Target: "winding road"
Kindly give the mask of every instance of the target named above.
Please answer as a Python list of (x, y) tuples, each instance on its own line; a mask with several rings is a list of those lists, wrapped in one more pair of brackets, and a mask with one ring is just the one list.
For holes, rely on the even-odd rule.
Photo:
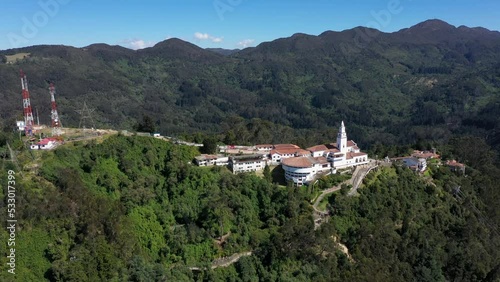
[(319, 210), (318, 207), (319, 204), (324, 198), (326, 196), (341, 189), (342, 184), (351, 185), (353, 186), (348, 193), (348, 196), (352, 196), (355, 195), (364, 178), (370, 171), (379, 166), (376, 161), (371, 161), (367, 164), (356, 167), (355, 171), (350, 179), (345, 181), (338, 185), (322, 191), (322, 193), (318, 196), (313, 205), (314, 210), (313, 215), (315, 230), (324, 222), (329, 220), (329, 214), (328, 210), (324, 211)]

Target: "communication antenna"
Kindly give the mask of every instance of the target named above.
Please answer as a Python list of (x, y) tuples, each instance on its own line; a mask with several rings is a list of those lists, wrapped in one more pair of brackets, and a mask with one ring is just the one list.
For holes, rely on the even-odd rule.
[(55, 87), (53, 83), (51, 83), (49, 87), (49, 90), (51, 98), (51, 112), (52, 130), (52, 134), (53, 136), (57, 136), (61, 135), (62, 131), (61, 133), (62, 124), (59, 117), (57, 110), (57, 105), (55, 101)]
[(33, 134), (33, 128), (34, 122), (32, 109), (30, 101), (30, 96), (29, 94), (27, 78), (25, 74), (21, 69), (20, 73), (22, 88), (23, 106), (24, 112), (25, 128), (25, 132), (26, 136), (32, 136)]

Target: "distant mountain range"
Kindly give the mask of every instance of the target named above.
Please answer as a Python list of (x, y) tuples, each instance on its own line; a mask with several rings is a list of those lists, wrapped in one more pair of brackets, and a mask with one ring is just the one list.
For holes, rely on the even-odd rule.
[[(388, 33), (362, 27), (339, 32), (327, 31), (319, 35), (297, 34), (241, 50), (205, 49), (179, 39), (171, 39), (158, 43), (153, 47), (135, 51), (122, 47), (103, 44), (95, 44), (82, 48), (43, 45), (0, 51), (4, 63), (0, 65), (0, 116), (3, 121), (22, 118), (19, 72), (21, 68), (28, 74), (33, 107), (39, 110), (41, 122), (49, 123), (50, 103), (47, 87), (51, 80), (57, 87), (57, 98), (64, 125), (78, 127), (79, 119), (77, 111), (85, 100), (95, 111), (95, 119), (99, 127), (131, 128), (145, 114), (151, 116), (163, 134), (177, 134), (199, 131), (224, 133), (235, 125), (235, 121), (259, 119), (280, 130), (271, 130), (272, 140), (313, 143), (332, 137), (339, 120), (345, 120), (349, 125), (351, 136), (363, 144), (413, 142), (420, 139), (441, 141), (457, 134), (473, 134), (485, 137), (494, 145), (500, 142), (500, 33), (482, 28), (455, 27), (439, 20), (429, 20), (398, 32)], [(258, 132), (253, 136), (237, 136), (243, 141), (264, 139)], [(13, 63), (5, 63), (13, 54), (28, 53)]]
[(207, 48), (205, 49), (222, 55), (227, 56), (231, 55), (240, 51), (240, 49), (232, 49), (214, 48)]

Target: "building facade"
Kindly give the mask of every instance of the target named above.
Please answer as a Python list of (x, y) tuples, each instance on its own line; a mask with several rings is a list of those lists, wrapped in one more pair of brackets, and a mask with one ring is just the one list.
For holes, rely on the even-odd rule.
[(202, 154), (202, 155), (195, 157), (195, 163), (199, 166), (227, 166), (229, 163), (229, 159), (227, 156), (221, 155), (214, 155)]
[(360, 150), (356, 143), (352, 140), (348, 140), (344, 122), (342, 122), (337, 135), (337, 142), (335, 143), (314, 146), (306, 149), (310, 153), (306, 156), (293, 156), (286, 158), (281, 158), (282, 167), (285, 171), (285, 177), (288, 181), (292, 181), (297, 185), (301, 185), (309, 183), (322, 173), (334, 173), (338, 169), (353, 167), (369, 163), (368, 155)]
[(55, 148), (59, 145), (59, 140), (52, 138), (45, 138), (34, 144), (29, 145), (32, 150), (51, 150)]
[(285, 178), (289, 181), (293, 181), (297, 185), (303, 185), (308, 183), (314, 180), (314, 178), (322, 174), (328, 174), (332, 172), (333, 168), (330, 162), (326, 158), (322, 156), (318, 157), (308, 156), (303, 157), (287, 158), (282, 161), (282, 167), (285, 172)]
[(229, 167), (234, 174), (246, 172), (254, 172), (263, 170), (266, 165), (266, 158), (262, 155), (256, 154), (258, 155), (253, 155), (235, 156), (229, 158)]

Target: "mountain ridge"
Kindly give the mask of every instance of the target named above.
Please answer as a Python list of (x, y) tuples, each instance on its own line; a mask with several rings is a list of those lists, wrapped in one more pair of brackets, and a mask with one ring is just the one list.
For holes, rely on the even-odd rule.
[[(104, 44), (94, 44), (81, 48), (54, 45), (33, 46), (14, 50), (0, 51), (0, 55), (9, 55), (16, 52), (27, 52), (31, 55), (12, 64), (0, 64), (0, 84), (4, 90), (0, 95), (4, 102), (0, 106), (0, 116), (6, 120), (19, 116), (19, 101), (18, 69), (22, 68), (28, 75), (33, 103), (39, 105), (46, 103), (47, 81), (54, 81), (58, 88), (58, 102), (62, 112), (67, 111), (66, 124), (79, 124), (77, 112), (83, 100), (96, 110), (96, 118), (104, 127), (130, 128), (145, 115), (153, 116), (159, 131), (175, 134), (189, 133), (198, 131), (224, 134), (234, 126), (236, 120), (261, 120), (280, 127), (275, 132), (292, 129), (308, 135), (300, 142), (313, 144), (328, 139), (315, 133), (334, 126), (339, 119), (350, 120), (353, 138), (364, 144), (370, 144), (387, 139), (389, 143), (414, 142), (418, 139), (444, 140), (464, 130), (496, 140), (485, 132), (500, 127), (499, 123), (491, 118), (484, 122), (484, 116), (492, 110), (485, 105), (496, 102), (500, 79), (496, 68), (500, 63), (500, 33), (478, 28), (453, 27), (441, 21), (430, 20), (390, 34), (362, 27), (341, 31), (326, 31), (318, 35), (299, 33), (244, 49), (229, 55), (223, 55), (175, 38), (160, 42), (152, 47), (135, 51), (123, 47)], [(276, 142), (293, 141), (302, 137), (287, 133), (276, 137)], [(41, 105), (41, 122), (48, 122), (49, 108)], [(257, 141), (262, 137), (241, 135), (241, 142)], [(433, 129), (427, 132), (421, 129), (428, 126)]]

